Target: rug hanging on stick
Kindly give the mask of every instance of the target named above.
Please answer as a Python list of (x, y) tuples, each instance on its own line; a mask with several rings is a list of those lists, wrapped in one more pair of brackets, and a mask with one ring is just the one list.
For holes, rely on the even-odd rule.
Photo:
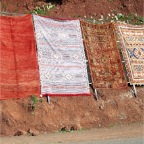
[(38, 95), (39, 93), (39, 85), (40, 85), (39, 81), (38, 64), (36, 56), (36, 50), (34, 34), (34, 30), (32, 22), (32, 16), (30, 15), (27, 15), (23, 16), (12, 17), (6, 16), (0, 16), (0, 42), (1, 40), (0, 51), (1, 54), (0, 57), (0, 99), (17, 98), (25, 97), (31, 95)]
[(45, 95), (52, 96), (73, 96), (86, 95), (90, 95), (89, 85), (88, 78), (86, 62), (83, 43), (82, 38), (79, 20), (64, 20), (66, 21), (55, 20), (34, 15), (33, 18), (34, 18), (34, 22), (36, 34), (36, 38), (38, 53), (38, 59), (40, 75), (41, 87), (41, 93), (44, 97)]
[(127, 87), (126, 79), (125, 77), (123, 68), (119, 52), (116, 42), (115, 36), (114, 33), (114, 26), (111, 22), (110, 24), (96, 25), (83, 21), (81, 21), (81, 26), (83, 35), (89, 64), (90, 68), (90, 71), (92, 79), (93, 87), (96, 88), (122, 88)]
[(129, 24), (116, 23), (116, 28), (118, 36), (119, 41), (120, 41), (122, 53), (125, 61), (126, 69), (127, 71), (130, 84), (144, 84), (144, 25), (140, 26), (136, 26)]

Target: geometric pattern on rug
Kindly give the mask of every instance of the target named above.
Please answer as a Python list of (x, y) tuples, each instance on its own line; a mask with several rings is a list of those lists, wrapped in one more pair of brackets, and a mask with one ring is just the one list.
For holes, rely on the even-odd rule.
[(123, 88), (127, 87), (126, 77), (125, 76), (124, 71), (116, 41), (114, 30), (114, 26), (112, 23), (99, 25), (88, 23), (90, 22), (82, 21), (81, 19), (81, 27), (83, 35), (86, 51), (88, 59), (93, 86), (95, 88)]
[(44, 96), (48, 95), (49, 96), (69, 96), (90, 95), (88, 76), (86, 63), (86, 59), (85, 55), (83, 42), (82, 37), (79, 20), (56, 20), (35, 15), (33, 15), (36, 35), (37, 48), (38, 54), (38, 59), (40, 76), (41, 86), (41, 94)]
[(120, 41), (122, 53), (124, 58), (127, 72), (130, 84), (144, 84), (144, 25), (140, 26), (136, 26), (129, 24), (116, 23), (116, 28), (118, 36), (118, 40)]

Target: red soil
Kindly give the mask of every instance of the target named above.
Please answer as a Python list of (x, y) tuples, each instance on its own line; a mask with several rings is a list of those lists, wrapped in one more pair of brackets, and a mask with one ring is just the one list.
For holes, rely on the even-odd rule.
[(110, 126), (117, 124), (129, 123), (138, 122), (142, 122), (143, 120), (144, 87), (137, 87), (138, 94), (136, 99), (133, 95), (130, 87), (129, 90), (98, 90), (98, 92), (100, 97), (99, 101), (95, 100), (93, 96), (89, 97), (51, 97), (51, 102), (49, 105), (46, 101), (46, 97), (42, 98), (42, 102), (40, 102), (36, 105), (36, 109), (33, 111), (30, 110), (30, 98), (26, 98), (22, 99), (14, 100), (13, 99), (0, 101), (1, 113), (1, 117), (0, 121), (1, 125), (1, 135), (13, 135), (19, 130), (28, 131), (28, 129), (33, 129), (39, 131), (40, 133), (57, 131), (62, 129), (69, 130), (73, 129), (75, 130), (83, 128), (101, 127)]
[[(49, 16), (56, 17), (68, 18), (79, 17), (87, 16), (88, 17), (99, 17), (101, 14), (106, 15), (109, 13), (120, 13), (118, 12), (125, 14), (137, 14), (141, 16), (143, 16), (143, 4), (142, 0), (63, 0), (63, 4), (62, 5), (58, 5), (58, 3), (55, 8), (49, 12)], [(19, 13), (28, 13), (33, 10), (36, 6), (41, 6), (47, 3), (43, 0), (24, 0), (26, 1), (20, 0), (14, 0), (10, 2), (9, 0), (2, 0), (1, 5), (2, 12), (3, 11)], [(48, 0), (52, 2), (58, 1), (59, 0)]]

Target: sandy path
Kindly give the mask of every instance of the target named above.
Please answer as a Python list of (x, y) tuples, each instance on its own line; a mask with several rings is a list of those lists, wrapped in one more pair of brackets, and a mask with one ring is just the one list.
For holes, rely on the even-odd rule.
[(35, 136), (31, 137), (33, 136), (8, 137), (5, 137), (1, 138), (1, 144), (48, 144), (67, 143), (84, 143), (82, 144), (92, 141), (94, 141), (109, 140), (123, 138), (123, 139), (128, 138), (142, 138), (144, 135), (144, 125), (142, 124), (131, 124), (133, 125), (116, 126), (109, 128), (104, 128), (96, 129), (86, 130), (71, 132), (65, 132), (50, 134), (46, 134)]

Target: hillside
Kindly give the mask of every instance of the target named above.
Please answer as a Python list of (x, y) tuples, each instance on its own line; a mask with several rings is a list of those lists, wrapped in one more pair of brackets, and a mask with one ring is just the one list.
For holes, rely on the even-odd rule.
[(17, 13), (27, 13), (31, 12), (37, 7), (41, 7), (41, 9), (44, 5), (48, 5), (48, 2), (50, 2), (55, 5), (47, 14), (48, 15), (52, 17), (70, 18), (77, 17), (85, 17), (83, 16), (90, 17), (100, 17), (98, 16), (102, 15), (106, 16), (109, 13), (115, 13), (132, 14), (136, 14), (140, 16), (143, 16), (143, 11), (142, 0), (62, 0), (24, 0), (26, 1), (20, 0), (14, 0), (10, 2), (9, 0), (1, 0), (1, 7), (2, 11), (12, 12)]

